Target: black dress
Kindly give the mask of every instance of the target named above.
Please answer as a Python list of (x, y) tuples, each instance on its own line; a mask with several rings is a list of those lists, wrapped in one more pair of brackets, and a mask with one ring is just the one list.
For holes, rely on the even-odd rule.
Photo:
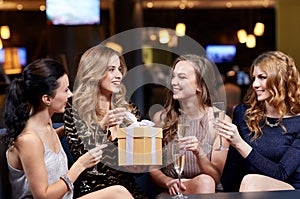
[(245, 118), (245, 112), (247, 108), (243, 103), (235, 108), (233, 118), (233, 122), (237, 127), (241, 136), (252, 148), (252, 150), (249, 155), (245, 158), (242, 157), (235, 148), (230, 147), (223, 173), (222, 180), (222, 184), (225, 191), (238, 191), (242, 178), (248, 174), (259, 174), (271, 177), (288, 183), (296, 189), (300, 189), (300, 116), (296, 116), (283, 118), (282, 123), (286, 128), (286, 132), (279, 126), (275, 125), (278, 118), (271, 118), (267, 117), (268, 122), (274, 125), (264, 125), (262, 129), (263, 134), (254, 141), (251, 141), (252, 136), (247, 126)]
[[(133, 173), (127, 172), (122, 168), (118, 168), (118, 142), (117, 137), (115, 140), (108, 142), (108, 146), (103, 149), (103, 153), (101, 161), (97, 166), (98, 171), (104, 174), (100, 176), (91, 174), (86, 171), (81, 174), (79, 178), (75, 183), (74, 196), (79, 197), (88, 193), (108, 187), (114, 185), (121, 185), (127, 188), (134, 198), (146, 198), (145, 194), (141, 191), (140, 187), (136, 184), (135, 180), (135, 176)], [(76, 109), (68, 102), (64, 116), (65, 132), (69, 147), (74, 160), (75, 161), (83, 154), (88, 151), (88, 148), (86, 140), (82, 140), (79, 135), (80, 132), (87, 132), (87, 127), (83, 120), (79, 118), (79, 116)], [(132, 112), (135, 114), (139, 114), (138, 109), (132, 104)], [(110, 131), (108, 131), (106, 136), (110, 137)]]

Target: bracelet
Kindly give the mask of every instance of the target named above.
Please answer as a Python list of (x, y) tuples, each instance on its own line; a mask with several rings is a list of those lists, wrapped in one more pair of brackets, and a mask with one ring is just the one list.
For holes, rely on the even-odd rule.
[(63, 175), (59, 178), (62, 179), (64, 181), (67, 186), (69, 191), (74, 189), (74, 185), (73, 184), (69, 178), (68, 176), (64, 175)]

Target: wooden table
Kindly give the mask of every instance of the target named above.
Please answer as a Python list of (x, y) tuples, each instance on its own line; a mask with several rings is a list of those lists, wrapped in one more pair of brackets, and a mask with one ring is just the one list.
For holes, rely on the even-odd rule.
[[(294, 191), (276, 191), (256, 192), (247, 192), (242, 193), (238, 192), (233, 192), (208, 194), (200, 194), (188, 195), (188, 199), (300, 199), (300, 190), (296, 190)], [(161, 195), (156, 198), (158, 199), (170, 199), (173, 197), (169, 195)]]

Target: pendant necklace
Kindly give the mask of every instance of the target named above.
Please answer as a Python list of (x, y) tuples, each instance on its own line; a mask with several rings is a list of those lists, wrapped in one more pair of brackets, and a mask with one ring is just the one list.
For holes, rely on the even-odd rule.
[(280, 125), (280, 122), (277, 121), (277, 122), (273, 124), (269, 122), (267, 118), (266, 117), (265, 124), (267, 125), (271, 127), (271, 128), (276, 127)]

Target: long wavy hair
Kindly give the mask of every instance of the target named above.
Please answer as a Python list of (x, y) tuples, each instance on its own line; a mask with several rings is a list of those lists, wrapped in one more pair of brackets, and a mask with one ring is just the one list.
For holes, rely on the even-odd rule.
[(60, 86), (57, 80), (65, 74), (66, 74), (63, 65), (56, 61), (51, 59), (38, 59), (25, 67), (20, 78), (13, 80), (9, 87), (7, 92), (6, 97), (4, 104), (4, 122), (6, 127), (8, 131), (6, 142), (11, 142), (15, 140), (17, 136), (21, 133), (25, 126), (27, 120), (29, 119), (30, 115), (35, 113), (45, 108), (45, 106), (42, 102), (42, 96), (47, 95), (51, 97), (55, 97), (55, 90)]
[[(101, 81), (103, 80), (107, 73), (108, 68), (110, 59), (116, 54), (120, 59), (121, 64), (122, 68), (122, 74), (125, 75), (127, 68), (123, 57), (117, 52), (112, 49), (99, 44), (99, 45), (94, 46), (85, 51), (80, 60), (73, 93), (73, 103), (74, 107), (78, 110), (78, 114), (83, 121), (85, 121), (89, 129), (93, 131), (98, 125), (98, 121), (99, 119), (95, 111), (98, 109), (98, 96), (101, 91), (100, 88)], [(120, 104), (124, 106), (128, 104), (125, 99), (125, 95), (126, 91), (125, 87), (121, 85), (120, 93), (114, 94), (113, 100), (115, 102), (110, 104)], [(102, 114), (105, 115), (104, 111)]]
[[(196, 93), (198, 100), (199, 107), (204, 109), (212, 106), (212, 100), (216, 95), (216, 82), (214, 68), (212, 63), (207, 57), (190, 54), (180, 56), (173, 61), (171, 73), (172, 74), (174, 70), (177, 63), (181, 61), (187, 61), (193, 66), (196, 77), (196, 81), (200, 89), (200, 91)], [(164, 132), (164, 143), (166, 144), (172, 140), (173, 140), (175, 136), (177, 131), (177, 127), (179, 116), (181, 113), (181, 109), (180, 102), (174, 99), (172, 91), (167, 90), (166, 98), (166, 102), (164, 106), (166, 112), (161, 115), (161, 119), (164, 119), (164, 124), (165, 124), (163, 128)], [(172, 75), (170, 75), (169, 83), (171, 84)]]
[[(293, 59), (289, 56), (279, 51), (270, 51), (262, 54), (257, 57), (253, 62), (250, 69), (250, 78), (253, 83), (253, 79), (252, 75), (255, 67), (259, 67), (259, 68), (267, 73), (267, 79), (266, 86), (268, 91), (270, 92), (271, 96), (268, 100), (269, 104), (275, 107), (275, 108), (280, 115), (278, 122), (280, 123), (285, 114), (288, 113), (295, 115), (299, 114), (300, 110), (300, 84), (299, 73), (297, 69)], [(251, 133), (250, 134), (254, 133), (252, 140), (256, 139), (262, 135), (262, 127), (265, 125), (266, 101), (258, 101), (257, 96), (253, 88), (251, 86), (246, 93), (244, 100), (245, 104), (250, 107), (246, 110), (246, 122)], [(279, 125), (286, 131), (285, 127), (281, 124)]]

